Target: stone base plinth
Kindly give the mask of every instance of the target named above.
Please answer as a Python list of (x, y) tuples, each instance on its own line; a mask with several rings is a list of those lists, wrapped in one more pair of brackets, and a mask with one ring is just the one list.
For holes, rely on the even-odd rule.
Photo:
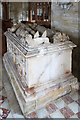
[(17, 73), (16, 69), (9, 58), (7, 53), (6, 53), (3, 58), (4, 65), (7, 72), (10, 78), (10, 83), (11, 83), (17, 99), (19, 103), (21, 109), (25, 117), (28, 113), (29, 113), (33, 111), (35, 111), (45, 106), (51, 102), (51, 101), (56, 99), (64, 95), (73, 91), (73, 90), (77, 90), (79, 86), (78, 85), (77, 77), (76, 79), (71, 73), (67, 73), (64, 75), (63, 75), (59, 78), (50, 82), (45, 83), (43, 84), (39, 84), (35, 87), (29, 88), (28, 87), (24, 88), (25, 87), (21, 85), (21, 82), (24, 82), (22, 81), (20, 81), (19, 76)]

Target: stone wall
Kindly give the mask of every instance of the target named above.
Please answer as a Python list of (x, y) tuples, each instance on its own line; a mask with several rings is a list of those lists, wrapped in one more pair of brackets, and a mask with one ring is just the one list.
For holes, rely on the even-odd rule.
[(61, 31), (63, 31), (67, 33), (71, 36), (78, 37), (78, 3), (72, 3), (72, 6), (69, 8), (62, 8), (62, 6), (58, 6), (60, 5), (54, 2), (52, 2), (52, 6), (51, 15), (52, 18), (50, 19), (52, 19), (51, 24), (51, 26), (56, 28), (57, 29)]
[(61, 3), (60, 4), (58, 3), (52, 2), (52, 6), (50, 7), (52, 7), (51, 12), (51, 23), (52, 29), (56, 28), (54, 29), (67, 33), (70, 37), (72, 42), (74, 42), (77, 46), (78, 47), (73, 50), (73, 56), (72, 54), (73, 59), (72, 64), (72, 69), (73, 73), (77, 78), (78, 76), (78, 78), (80, 82), (79, 72), (80, 68), (79, 64), (80, 60), (79, 62), (80, 54), (79, 55), (80, 48), (78, 34), (79, 34), (78, 23), (78, 19), (79, 21), (78, 16), (79, 18), (78, 13), (78, 3), (70, 3), (72, 4), (70, 8), (62, 8), (64, 7), (60, 5)]

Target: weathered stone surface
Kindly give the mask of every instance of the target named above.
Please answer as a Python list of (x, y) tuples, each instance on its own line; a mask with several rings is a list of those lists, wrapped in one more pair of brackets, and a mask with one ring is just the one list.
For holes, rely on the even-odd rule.
[[(16, 67), (17, 69), (21, 77), (21, 78), (26, 80), (28, 86), (31, 87), (32, 87), (37, 84), (40, 83), (46, 82), (46, 81), (55, 79), (63, 74), (67, 72), (71, 72), (71, 57), (72, 53), (71, 50), (74, 47), (76, 46), (69, 41), (63, 42), (65, 43), (50, 44), (46, 46), (41, 46), (39, 49), (39, 47), (34, 50), (37, 50), (33, 52), (34, 49), (33, 48), (30, 52), (28, 51), (27, 50), (27, 55), (24, 54), (22, 49), (20, 47), (19, 49), (24, 55), (26, 57), (22, 57), (24, 56), (16, 49), (17, 45), (16, 48), (10, 41), (12, 40), (8, 39), (7, 44), (8, 42), (8, 52), (9, 52), (11, 57), (13, 61), (14, 63), (15, 61)], [(29, 40), (28, 38), (29, 42), (33, 42), (32, 46), (33, 44), (34, 46), (34, 42), (31, 39)], [(27, 43), (30, 44), (31, 46), (31, 43)], [(41, 39), (37, 38), (38, 39), (40, 40)], [(13, 42), (15, 45), (14, 41)], [(17, 42), (16, 44), (18, 45)], [(66, 57), (66, 62), (65, 60)], [(55, 72), (56, 69), (56, 74)], [(57, 56), (57, 60), (56, 58)]]
[[(54, 80), (54, 84), (50, 83), (53, 85), (50, 87), (48, 82), (46, 85), (45, 83), (43, 87), (41, 86), (40, 88), (38, 84), (38, 86), (36, 86), (35, 91), (34, 93), (30, 92), (29, 93), (29, 95), (24, 93), (24, 90), (20, 87), (20, 83), (18, 81), (18, 76), (16, 74), (16, 70), (15, 72), (13, 68), (15, 68), (9, 64), (12, 64), (9, 62), (12, 62), (8, 60), (8, 54), (5, 54), (3, 61), (4, 61), (4, 64), (10, 78), (10, 81), (11, 83), (17, 98), (22, 111), (25, 117), (28, 113), (29, 113), (35, 110), (35, 111), (43, 107), (47, 104), (53, 100), (57, 99), (57, 98), (62, 96), (72, 91), (73, 90), (77, 90), (78, 88), (77, 78), (76, 78), (71, 74), (66, 74), (59, 79), (56, 80), (56, 84)], [(28, 90), (31, 91), (32, 88), (28, 88), (30, 89)], [(26, 90), (26, 88), (25, 88), (26, 93), (27, 92), (29, 91), (27, 91)], [(43, 91), (42, 87), (43, 88), (45, 89)], [(46, 87), (47, 84), (48, 87)]]
[(69, 8), (71, 9), (67, 9), (61, 8), (62, 7), (58, 5), (58, 3), (63, 4), (59, 2), (57, 3), (53, 2), (51, 7), (52, 11), (51, 9), (51, 14), (52, 18), (50, 19), (52, 19), (51, 24), (52, 27), (56, 27), (54, 28), (60, 31), (64, 32), (71, 36), (74, 36), (76, 39), (78, 36), (78, 31), (79, 33), (78, 28), (78, 3), (76, 2), (77, 3), (73, 2), (71, 7)]
[(57, 33), (53, 36), (53, 40), (55, 44), (56, 43), (69, 40), (69, 38), (66, 34), (62, 33), (62, 34), (59, 32), (55, 32)]
[[(3, 58), (4, 64), (10, 78), (10, 82), (11, 82), (13, 88), (19, 103), (22, 111), (25, 116), (30, 112), (40, 109), (52, 100), (56, 99), (74, 90), (78, 89), (78, 85), (77, 78), (76, 78), (71, 74), (72, 70), (71, 68), (72, 58), (72, 51), (73, 47), (76, 47), (76, 45), (67, 39), (65, 34), (63, 34), (59, 33), (58, 38), (59, 40), (56, 39), (57, 43), (49, 43), (49, 39), (50, 38), (46, 37), (46, 33), (45, 30), (43, 36), (37, 37), (39, 35), (34, 35), (35, 31), (29, 32), (32, 29), (28, 26), (26, 26), (22, 24), (21, 25), (14, 33), (9, 30), (5, 34), (7, 38), (7, 54), (6, 52)], [(25, 38), (24, 36), (24, 29), (26, 29), (25, 31), (27, 31)], [(33, 35), (37, 36), (36, 37), (35, 39)]]

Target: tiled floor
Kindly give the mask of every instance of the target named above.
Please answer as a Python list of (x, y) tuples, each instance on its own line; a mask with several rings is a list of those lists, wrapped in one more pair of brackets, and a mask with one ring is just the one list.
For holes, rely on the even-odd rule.
[[(47, 105), (45, 108), (41, 109), (36, 112), (31, 112), (33, 113), (27, 114), (29, 115), (25, 117), (30, 118), (79, 118), (80, 120), (80, 94), (76, 91), (75, 93), (67, 95), (62, 98), (59, 99), (52, 102), (50, 103), (52, 104)], [(4, 88), (3, 88), (1, 89), (0, 90), (0, 119), (5, 118), (14, 118), (11, 112), (11, 111), (8, 100), (6, 96), (6, 93)], [(24, 118), (23, 115), (21, 115), (17, 113), (15, 114), (15, 118)], [(15, 105), (15, 102), (14, 103)]]
[(77, 101), (76, 99), (80, 98), (80, 93), (79, 95), (78, 91), (77, 91), (73, 93), (65, 96), (64, 97), (54, 101), (50, 104), (46, 106), (46, 107), (42, 109), (37, 111), (37, 112), (30, 113), (27, 117), (32, 118), (30, 117), (34, 117), (37, 118), (35, 117), (42, 118), (68, 118), (66, 119), (71, 118), (75, 118), (80, 119), (80, 105)]
[[(78, 91), (77, 91), (73, 93), (67, 95), (57, 100), (53, 101), (44, 108), (41, 109), (35, 112), (35, 111), (27, 115), (26, 118), (68, 118), (66, 119), (70, 118), (68, 119), (73, 118), (77, 118), (74, 120), (80, 119), (80, 90)], [(10, 87), (10, 84), (9, 86), (7, 79), (8, 81), (8, 76), (6, 76), (5, 68), (4, 70), (3, 68), (4, 74), (4, 78), (6, 83), (5, 83), (7, 87), (5, 88), (5, 85), (1, 86), (3, 85), (0, 85), (0, 119), (5, 118), (24, 118), (24, 116), (22, 114), (18, 105), (18, 103), (16, 99), (13, 91)], [(7, 88), (8, 93), (8, 95), (6, 91), (5, 91)]]

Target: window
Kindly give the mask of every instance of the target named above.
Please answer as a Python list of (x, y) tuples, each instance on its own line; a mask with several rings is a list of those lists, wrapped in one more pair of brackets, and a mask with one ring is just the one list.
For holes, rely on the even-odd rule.
[(49, 2), (37, 2), (33, 3), (30, 3), (30, 21), (33, 22), (40, 22), (38, 21), (43, 22), (51, 22), (51, 3)]

